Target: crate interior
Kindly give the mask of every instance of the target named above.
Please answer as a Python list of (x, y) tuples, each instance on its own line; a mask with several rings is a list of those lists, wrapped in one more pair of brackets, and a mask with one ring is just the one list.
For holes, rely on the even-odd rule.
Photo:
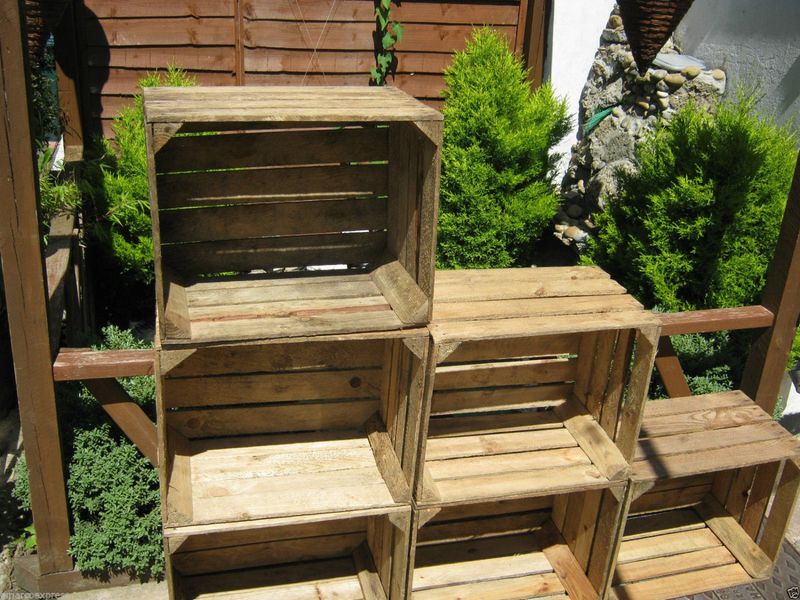
[(223, 596), (232, 600), (271, 597), (293, 600), (317, 600), (321, 598), (356, 600), (376, 598), (372, 590), (380, 590), (388, 597), (394, 576), (400, 578), (394, 585), (404, 585), (404, 563), (392, 548), (395, 541), (402, 546), (405, 541), (410, 508), (390, 516), (357, 515), (327, 520), (308, 519), (301, 524), (247, 530), (204, 533), (188, 536), (167, 537), (168, 561), (173, 597), (177, 600), (188, 600)]
[(402, 466), (403, 417), (411, 396), (402, 392), (410, 388), (420, 362), (402, 339), (366, 339), (210, 347), (191, 350), (163, 350), (159, 353), (163, 444), (165, 453), (166, 526), (187, 526), (368, 509), (389, 509), (409, 502), (411, 472)]
[(154, 222), (157, 244), (156, 262), (163, 342), (196, 342), (255, 339), (360, 331), (397, 329), (425, 323), (429, 316), (432, 273), (433, 227), (436, 193), (429, 180), (435, 179), (437, 146), (411, 123), (307, 123), (294, 124), (240, 124), (233, 132), (216, 123), (197, 124), (170, 137), (162, 146), (154, 140)]
[(795, 499), (797, 468), (788, 461), (765, 463), (757, 466), (663, 480), (646, 484), (644, 493), (635, 492), (621, 542), (613, 577), (613, 590), (619, 600), (657, 600), (689, 595), (743, 584), (767, 578), (771, 573)]
[(626, 476), (628, 465), (612, 441), (617, 423), (624, 373), (630, 353), (630, 330), (469, 341), (443, 351), (438, 349), (439, 360), (433, 378), (423, 476), (419, 483), (418, 502), (434, 505), (602, 488)]
[(588, 598), (597, 597), (602, 585), (603, 572), (607, 570), (615, 527), (620, 515), (618, 502), (610, 492), (598, 491), (445, 507), (418, 528), (415, 560), (411, 583), (414, 600), (426, 600), (450, 598), (507, 600), (540, 597), (565, 597)]

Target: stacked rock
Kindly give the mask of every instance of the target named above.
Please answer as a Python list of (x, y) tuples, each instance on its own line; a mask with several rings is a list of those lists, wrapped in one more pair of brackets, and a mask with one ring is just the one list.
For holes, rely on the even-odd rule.
[(595, 227), (592, 215), (616, 196), (618, 171), (635, 169), (634, 155), (637, 143), (654, 130), (659, 119), (669, 121), (677, 110), (691, 100), (696, 104), (712, 110), (726, 89), (726, 75), (721, 69), (709, 69), (698, 59), (682, 54), (673, 40), (668, 41), (650, 69), (642, 76), (638, 72), (616, 6), (602, 34), (600, 44), (580, 99), (578, 142), (573, 146), (570, 162), (562, 182), (562, 207), (555, 220), (555, 236), (567, 245), (582, 252)]

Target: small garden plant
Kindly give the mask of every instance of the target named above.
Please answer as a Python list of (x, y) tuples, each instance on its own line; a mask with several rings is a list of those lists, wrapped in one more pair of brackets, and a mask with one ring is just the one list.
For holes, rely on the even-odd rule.
[(507, 39), (487, 27), (476, 32), (464, 51), (455, 55), (451, 66), (445, 73), (444, 141), (442, 153), (442, 178), (437, 263), (440, 268), (471, 268), (529, 266), (534, 245), (556, 212), (559, 201), (553, 183), (554, 169), (559, 156), (551, 150), (569, 132), (570, 124), (565, 101), (556, 97), (548, 83), (533, 92), (522, 62), (509, 51)]

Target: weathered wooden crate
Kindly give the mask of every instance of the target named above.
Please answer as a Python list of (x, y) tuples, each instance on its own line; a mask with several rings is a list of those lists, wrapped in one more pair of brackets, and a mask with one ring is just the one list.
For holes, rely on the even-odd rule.
[(409, 579), (409, 598), (416, 600), (472, 599), (501, 600), (537, 597), (595, 599), (602, 595), (615, 554), (627, 483), (623, 482), (611, 489), (597, 490), (561, 495), (415, 510), (413, 522), (416, 539), (413, 571)]
[(369, 510), (381, 515), (409, 505), (416, 458), (417, 431), (406, 431), (406, 423), (418, 424), (423, 390), (427, 331), (418, 329), (384, 334), (359, 334), (277, 342), (158, 351), (160, 455), (165, 529), (169, 535), (188, 535), (202, 526), (256, 528), (275, 520), (302, 522), (307, 516)]
[(167, 534), (166, 541), (169, 590), (171, 600), (183, 600), (224, 597), (231, 599), (276, 598), (291, 600), (331, 599), (402, 600), (406, 584), (410, 526), (410, 507), (406, 506), (387, 514), (366, 511), (329, 516), (309, 516), (299, 523), (283, 524), (276, 522), (271, 527), (240, 530), (227, 528), (216, 532), (212, 526), (189, 536)]
[(432, 325), (425, 410), (423, 414), (421, 454), (415, 500), (421, 508), (605, 488), (628, 478), (628, 459), (633, 452), (658, 337), (658, 322), (603, 272), (592, 267), (438, 272)]
[(156, 290), (162, 345), (206, 343), (400, 329), (428, 323), (431, 307), (442, 115), (396, 89), (377, 87), (197, 87), (147, 89), (144, 94), (155, 254)]
[(800, 483), (800, 470), (797, 465), (800, 443), (740, 391), (647, 402), (640, 436), (632, 464), (632, 502), (614, 574), (613, 595), (624, 600), (663, 599), (751, 582), (770, 576), (791, 515)]

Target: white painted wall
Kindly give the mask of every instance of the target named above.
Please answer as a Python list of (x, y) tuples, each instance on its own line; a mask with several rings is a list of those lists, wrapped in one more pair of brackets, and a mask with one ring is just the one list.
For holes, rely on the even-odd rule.
[(569, 160), (570, 149), (577, 139), (577, 116), (580, 97), (600, 42), (600, 37), (614, 5), (614, 0), (553, 0), (549, 41), (545, 71), (545, 78), (549, 78), (557, 95), (567, 97), (570, 114), (574, 115), (575, 127), (556, 150), (566, 156), (562, 161), (562, 174)]
[(684, 53), (702, 58), (711, 68), (720, 67), (728, 74), (728, 90), (735, 92), (738, 85), (753, 82), (760, 83), (764, 96), (759, 108), (766, 114), (774, 114), (780, 123), (795, 117), (795, 128), (800, 132), (800, 0), (771, 0), (764, 2), (753, 0), (696, 0), (676, 31), (676, 38)]

